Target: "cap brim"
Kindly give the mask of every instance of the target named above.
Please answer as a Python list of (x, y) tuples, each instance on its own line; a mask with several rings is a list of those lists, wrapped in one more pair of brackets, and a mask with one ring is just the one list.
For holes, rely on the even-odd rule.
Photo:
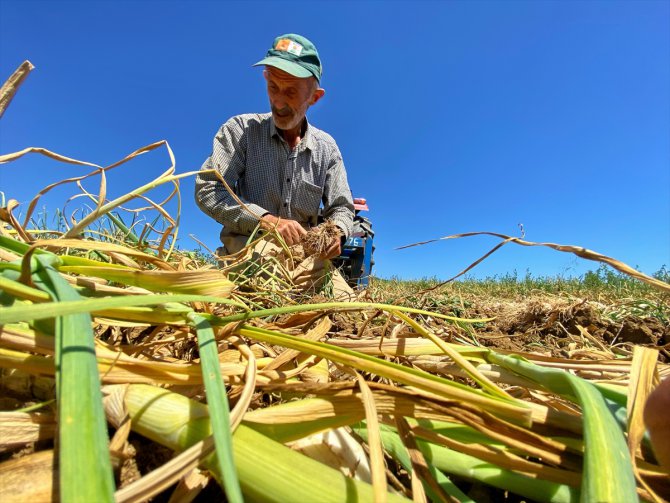
[(275, 67), (288, 73), (296, 77), (305, 78), (313, 76), (311, 72), (296, 63), (274, 56), (269, 56), (251, 66), (267, 65)]

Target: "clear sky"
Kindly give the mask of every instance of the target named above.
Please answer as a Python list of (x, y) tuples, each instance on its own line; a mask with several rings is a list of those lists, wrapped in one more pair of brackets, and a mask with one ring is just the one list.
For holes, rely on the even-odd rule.
[[(522, 223), (528, 240), (579, 245), (619, 259), (649, 274), (670, 263), (670, 1), (354, 1), (320, 2), (89, 1), (85, 2), (0, 0), (0, 78), (3, 82), (25, 58), (36, 65), (0, 122), (0, 154), (36, 146), (104, 166), (147, 144), (164, 139), (172, 146), (180, 173), (198, 169), (211, 150), (213, 136), (222, 123), (235, 114), (269, 111), (261, 69), (250, 66), (263, 57), (276, 35), (295, 31), (313, 40), (323, 58), (325, 98), (308, 111), (310, 122), (333, 135), (342, 151), (353, 193), (367, 198), (376, 233), (376, 275), (387, 277), (446, 279), (460, 271), (497, 243), (494, 238), (476, 237), (395, 251), (395, 247), (462, 232), (487, 231), (519, 236)], [(535, 275), (577, 275), (598, 265), (556, 251), (508, 244), (473, 271), (476, 277), (531, 272)], [(21, 202), (20, 212), (36, 192), (53, 181), (83, 174), (89, 170), (33, 156), (0, 167), (0, 192)], [(180, 248), (198, 248), (190, 234), (215, 249), (220, 227), (196, 208), (192, 178), (183, 180)], [(118, 196), (153, 179), (170, 165), (165, 150), (153, 152), (110, 173), (110, 196)], [(66, 206), (73, 211), (79, 198)]]

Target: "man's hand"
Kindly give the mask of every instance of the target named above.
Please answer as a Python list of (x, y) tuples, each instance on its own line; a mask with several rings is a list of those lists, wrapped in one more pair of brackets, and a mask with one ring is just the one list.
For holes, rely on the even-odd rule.
[(301, 242), (301, 237), (307, 232), (296, 220), (282, 219), (270, 214), (265, 214), (261, 219), (261, 225), (265, 230), (275, 229), (282, 237), (288, 246), (292, 246)]
[(325, 259), (331, 259), (340, 255), (341, 253), (341, 240), (339, 236), (334, 237), (332, 241), (328, 247), (320, 256), (320, 258)]

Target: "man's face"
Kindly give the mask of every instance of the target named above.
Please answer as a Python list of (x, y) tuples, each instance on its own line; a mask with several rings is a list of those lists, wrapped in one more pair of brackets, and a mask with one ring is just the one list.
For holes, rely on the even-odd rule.
[(267, 66), (264, 74), (267, 81), (267, 87), (273, 119), (277, 128), (284, 130), (290, 130), (300, 127), (305, 116), (308, 108), (318, 100), (316, 86), (313, 78), (298, 78), (271, 66)]

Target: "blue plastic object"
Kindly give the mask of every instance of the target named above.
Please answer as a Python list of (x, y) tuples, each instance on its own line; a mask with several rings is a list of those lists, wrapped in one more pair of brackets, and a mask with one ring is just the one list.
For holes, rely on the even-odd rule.
[(373, 261), (374, 246), (373, 242), (374, 238), (374, 234), (370, 220), (357, 214), (354, 219), (354, 232), (344, 243), (341, 255), (334, 259), (333, 262), (339, 269), (350, 285), (354, 287), (363, 288), (368, 286), (374, 260)]
[(370, 236), (365, 237), (351, 236), (345, 242), (342, 253), (335, 261), (351, 285), (363, 288), (368, 287), (372, 264), (373, 238)]

